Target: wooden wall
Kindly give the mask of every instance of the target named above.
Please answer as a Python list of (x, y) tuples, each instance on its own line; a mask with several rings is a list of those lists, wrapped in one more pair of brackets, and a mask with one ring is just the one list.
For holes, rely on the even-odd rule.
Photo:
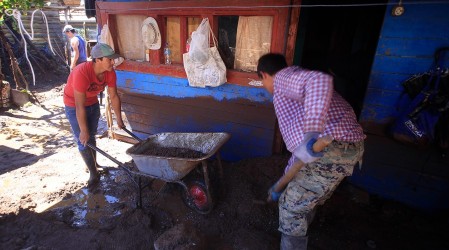
[(240, 86), (232, 84), (227, 84), (214, 88), (197, 88), (188, 86), (188, 79), (117, 70), (118, 84), (123, 104), (123, 109), (134, 133), (140, 137), (145, 138), (152, 134), (164, 132), (227, 132), (231, 134), (231, 139), (224, 146), (221, 152), (223, 159), (233, 161), (252, 157), (267, 156), (272, 155), (276, 120), (270, 94), (263, 88)]
[[(423, 4), (407, 4), (413, 1), (403, 1), (405, 9), (405, 13), (401, 16), (391, 16), (391, 10), (394, 5), (389, 5), (386, 11), (383, 25), (375, 57), (367, 90), (364, 101), (364, 105), (360, 119), (366, 131), (377, 134), (383, 134), (385, 128), (391, 120), (395, 113), (396, 107), (396, 103), (402, 91), (401, 83), (414, 74), (420, 73), (429, 70), (432, 64), (434, 51), (440, 47), (449, 46), (449, 3), (431, 4), (427, 4), (424, 0)], [(389, 4), (395, 4), (399, 1), (394, 0), (390, 0)], [(449, 62), (449, 56), (447, 62)]]
[[(361, 169), (356, 168), (350, 182), (372, 193), (429, 211), (449, 210), (449, 157), (445, 157), (435, 149), (418, 149), (398, 143), (389, 137), (385, 130), (394, 117), (396, 110), (396, 103), (402, 92), (401, 82), (413, 75), (429, 70), (432, 64), (434, 51), (438, 48), (449, 46), (449, 3), (439, 4), (429, 4), (424, 1), (419, 4), (407, 4), (411, 1), (404, 1), (405, 13), (401, 16), (395, 17), (391, 15), (392, 5), (388, 5), (385, 16), (371, 73), (360, 120), (368, 136), (365, 145), (364, 163)], [(390, 1), (391, 4), (397, 4), (397, 1)], [(445, 62), (449, 63), (449, 56)]]

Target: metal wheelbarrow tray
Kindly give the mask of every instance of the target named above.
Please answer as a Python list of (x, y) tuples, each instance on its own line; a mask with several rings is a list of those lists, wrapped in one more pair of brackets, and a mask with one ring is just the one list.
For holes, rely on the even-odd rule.
[[(176, 182), (183, 178), (201, 162), (213, 156), (230, 137), (228, 133), (159, 133), (151, 136), (145, 140), (134, 145), (125, 152), (131, 156), (136, 166), (142, 174), (147, 175), (154, 178), (163, 180), (167, 182)], [(156, 147), (167, 148), (172, 147), (189, 149), (201, 152), (205, 155), (200, 158), (185, 158), (169, 157), (150, 155), (144, 153), (151, 147)]]
[[(211, 187), (215, 184), (222, 185), (222, 180), (223, 176), (221, 160), (218, 150), (224, 145), (230, 137), (229, 133), (219, 133), (161, 133), (153, 135), (129, 148), (126, 153), (132, 157), (134, 164), (139, 171), (130, 171), (134, 174), (139, 176), (138, 183), (139, 199), (138, 206), (142, 206), (142, 190), (147, 186), (142, 186), (141, 180), (141, 176), (162, 180), (166, 182), (175, 182), (179, 184), (183, 187), (182, 198), (186, 205), (201, 214), (207, 214), (213, 209), (215, 197), (212, 194)], [(152, 147), (165, 148), (180, 148), (194, 150), (202, 153), (205, 155), (198, 158), (190, 158), (168, 157), (144, 154)], [(214, 155), (216, 156), (218, 165), (215, 172), (218, 172), (219, 183), (211, 183), (210, 170), (215, 170), (208, 167), (207, 160)], [(193, 179), (183, 180), (189, 173), (200, 165), (202, 166), (203, 179)]]

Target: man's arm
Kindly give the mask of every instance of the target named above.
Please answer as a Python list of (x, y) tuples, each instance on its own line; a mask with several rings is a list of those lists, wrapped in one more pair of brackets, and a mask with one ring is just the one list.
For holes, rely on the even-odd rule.
[(87, 123), (86, 111), (85, 108), (86, 94), (78, 91), (74, 90), (75, 103), (76, 109), (76, 115), (80, 130), (79, 141), (85, 146), (89, 139), (89, 131)]
[(305, 113), (304, 122), (304, 133), (313, 132), (323, 132), (328, 112), (332, 98), (333, 92), (333, 81), (332, 77), (326, 74), (322, 73), (318, 73), (313, 77), (307, 80), (307, 82), (304, 86), (305, 95), (304, 104), (304, 109)]
[(80, 53), (78, 48), (79, 44), (79, 41), (77, 37), (73, 37), (71, 40), (71, 46), (73, 50), (74, 56), (72, 62), (71, 60), (71, 64), (70, 69), (73, 70), (76, 65), (76, 63), (79, 57), (79, 53)]
[(118, 127), (121, 128), (125, 127), (122, 119), (121, 112), (121, 101), (119, 96), (117, 92), (117, 88), (115, 87), (108, 87), (108, 94), (110, 98), (112, 106), (113, 109), (116, 116), (116, 119)]

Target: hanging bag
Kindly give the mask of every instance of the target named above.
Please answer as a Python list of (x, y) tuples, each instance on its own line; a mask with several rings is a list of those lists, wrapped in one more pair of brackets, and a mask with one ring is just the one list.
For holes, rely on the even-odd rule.
[[(406, 95), (401, 98), (401, 105), (399, 114), (390, 128), (390, 132), (394, 139), (404, 143), (422, 147), (428, 147), (435, 139), (435, 127), (442, 113), (440, 96), (440, 83), (442, 72), (441, 66), (443, 58), (438, 50), (436, 54), (435, 66), (434, 70), (416, 77), (409, 78), (404, 84), (404, 90)], [(422, 79), (428, 79), (425, 85)]]
[[(192, 33), (192, 39), (189, 52), (183, 54), (183, 60), (184, 66), (188, 80), (190, 86), (197, 87), (204, 87), (208, 86), (215, 87), (222, 85), (227, 81), (226, 76), (226, 68), (217, 48), (217, 40), (210, 28), (208, 18), (204, 18), (197, 30)], [(213, 40), (214, 46), (210, 48), (209, 41), (209, 30)], [(208, 30), (206, 37), (204, 30)], [(207, 47), (203, 45), (207, 44)], [(205, 39), (206, 43), (204, 43)]]

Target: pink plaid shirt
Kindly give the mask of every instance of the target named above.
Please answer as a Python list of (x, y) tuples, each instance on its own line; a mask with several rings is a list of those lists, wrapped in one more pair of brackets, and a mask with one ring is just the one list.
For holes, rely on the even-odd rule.
[(280, 71), (275, 75), (274, 82), (274, 91), (273, 101), (279, 124), (280, 131), (288, 149), (291, 153), (302, 142), (304, 133), (309, 132), (320, 132), (320, 136), (331, 135), (336, 141), (347, 142), (356, 142), (364, 140), (365, 138), (362, 128), (358, 122), (352, 108), (338, 93), (333, 90), (333, 78), (329, 75), (316, 71), (307, 70), (296, 66), (291, 66)]

